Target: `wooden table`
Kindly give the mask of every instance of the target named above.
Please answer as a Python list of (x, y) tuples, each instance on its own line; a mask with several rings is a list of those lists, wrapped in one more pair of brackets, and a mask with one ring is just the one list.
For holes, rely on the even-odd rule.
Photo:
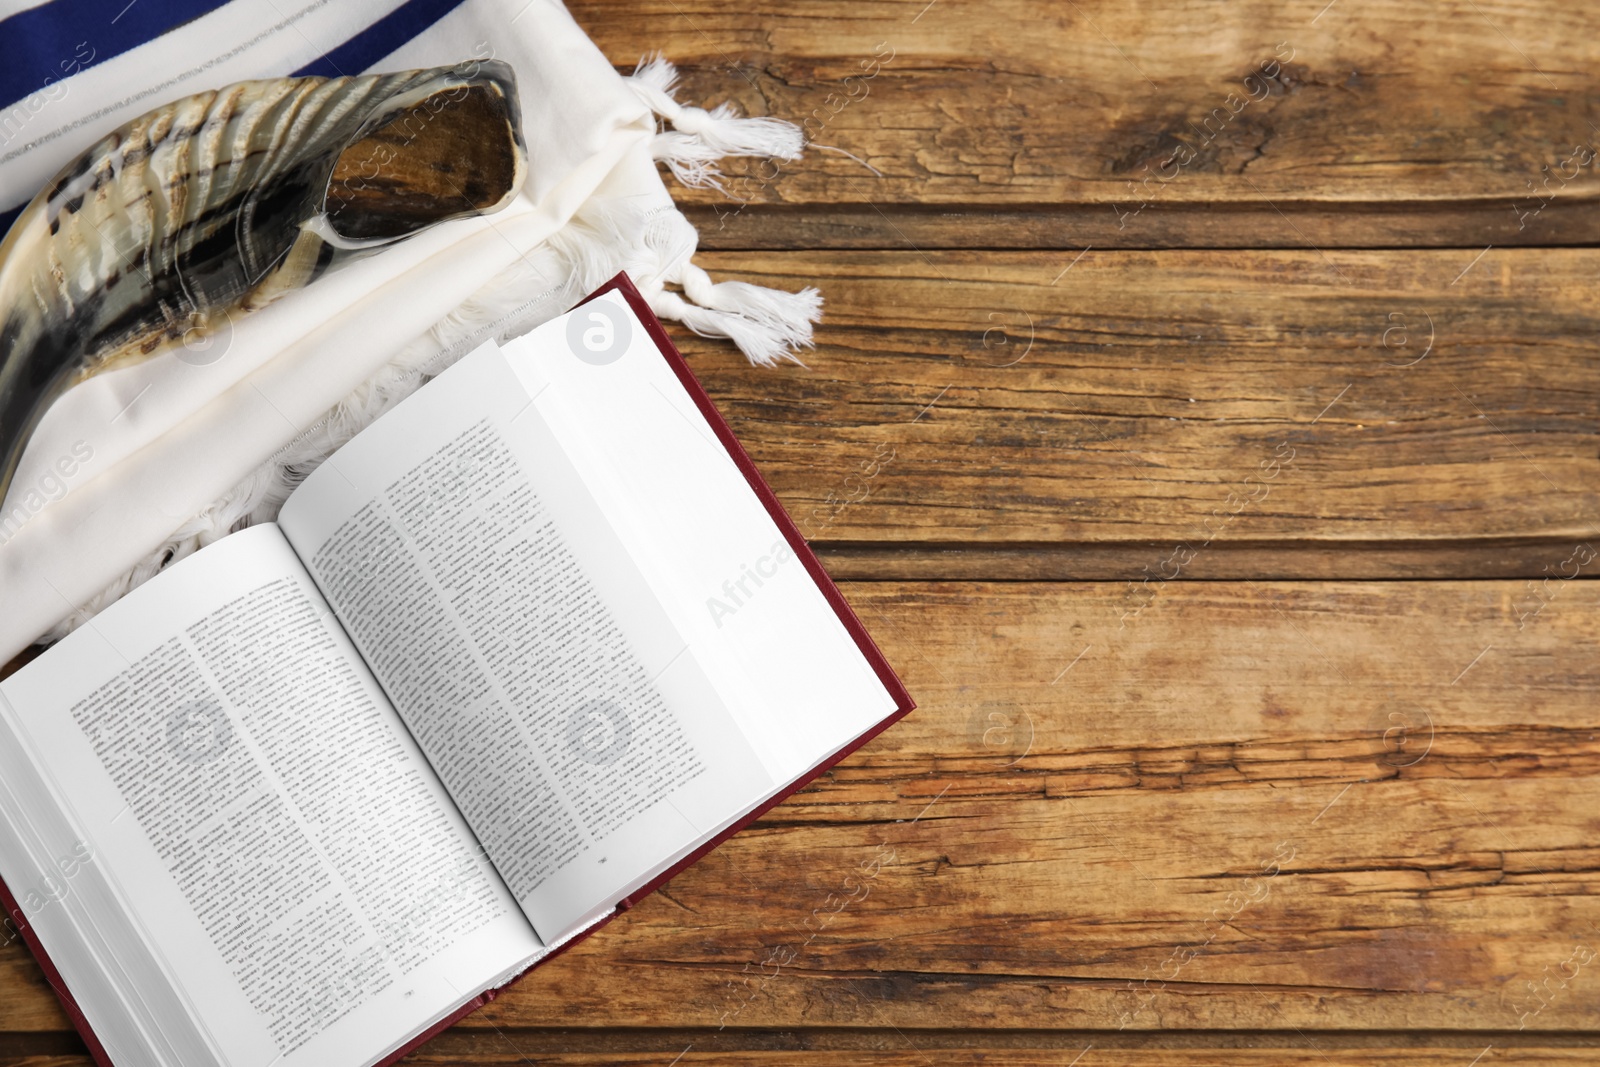
[[(685, 98), (803, 121), (817, 146), (798, 164), (728, 167), (743, 203), (685, 193), (714, 274), (825, 292), (828, 314), (806, 368), (750, 369), (727, 346), (684, 337), (694, 365), (923, 706), (911, 717), (603, 932), (411, 1058), (415, 1064), (728, 1065), (1543, 1064), (1600, 1062), (1600, 659), (1597, 322), (1600, 8), (1526, 0), (1105, 3), (582, 0), (574, 12), (619, 67), (657, 46), (685, 67)], [(14, 945), (0, 952), (0, 1065), (86, 1063), (29, 957)]]

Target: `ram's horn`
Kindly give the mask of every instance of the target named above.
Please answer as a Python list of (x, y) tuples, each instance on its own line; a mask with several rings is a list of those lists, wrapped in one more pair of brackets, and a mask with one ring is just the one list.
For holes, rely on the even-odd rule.
[(0, 501), (9, 488), (26, 443), (50, 405), (69, 387), (97, 373), (144, 360), (170, 342), (199, 337), (356, 257), (450, 219), (498, 211), (516, 195), (527, 169), (513, 72), (504, 62), (488, 61), (382, 75), (252, 81), (174, 101), (119, 128), (68, 166), (26, 207), (0, 245)]

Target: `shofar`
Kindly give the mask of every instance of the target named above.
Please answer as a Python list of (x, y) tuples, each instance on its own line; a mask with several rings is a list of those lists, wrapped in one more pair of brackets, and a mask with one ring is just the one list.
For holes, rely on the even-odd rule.
[(117, 129), (68, 166), (24, 209), (0, 246), (0, 498), (9, 488), (28, 440), (51, 404), (70, 387), (97, 373), (143, 361), (171, 342), (193, 342), (340, 265), (447, 220), (495, 212), (514, 199), (527, 169), (514, 74), (506, 63), (489, 61), (381, 75), (251, 81), (173, 101)]

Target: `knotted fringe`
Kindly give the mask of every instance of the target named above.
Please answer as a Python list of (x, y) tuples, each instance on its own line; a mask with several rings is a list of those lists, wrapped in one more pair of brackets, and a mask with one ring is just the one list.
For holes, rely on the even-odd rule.
[[(508, 268), (449, 316), (418, 338), (317, 423), (276, 453), (221, 498), (173, 532), (166, 541), (41, 639), (53, 643), (170, 565), (234, 531), (275, 519), (288, 496), (321, 462), (367, 426), (486, 339), (509, 340), (562, 313), (621, 270), (626, 270), (659, 317), (675, 319), (699, 335), (731, 339), (754, 364), (768, 366), (785, 359), (799, 362), (793, 350), (812, 347), (812, 324), (820, 318), (821, 296), (813, 287), (794, 294), (734, 281), (716, 283), (690, 261), (699, 240), (694, 227), (673, 207), (657, 207), (644, 212), (622, 204), (591, 201), (559, 232)], [(658, 114), (688, 126), (657, 137), (659, 159), (665, 143), (692, 176), (717, 175), (709, 154), (773, 154), (789, 160), (799, 155), (801, 131), (780, 119), (736, 119), (726, 105), (710, 112), (678, 105), (669, 94), (677, 76), (672, 65), (657, 57), (645, 63), (630, 81)], [(697, 158), (708, 165), (698, 169), (689, 164)], [(682, 294), (665, 289), (668, 283), (681, 287)]]
[(722, 189), (722, 175), (715, 161), (728, 156), (757, 156), (791, 161), (800, 158), (804, 147), (804, 135), (798, 126), (780, 119), (739, 117), (735, 106), (726, 102), (711, 110), (679, 104), (673, 94), (679, 77), (675, 66), (658, 53), (644, 58), (627, 81), (635, 93), (654, 113), (674, 127), (659, 132), (652, 143), (653, 158), (666, 163), (682, 185)]
[[(676, 265), (663, 280), (681, 286), (682, 294), (664, 290), (649, 295), (652, 309), (659, 317), (674, 319), (701, 336), (728, 338), (755, 364), (768, 367), (786, 359), (800, 363), (795, 350), (813, 347), (812, 324), (820, 320), (822, 296), (812, 287), (795, 294), (739, 282), (713, 283), (707, 274), (688, 260), (698, 239), (691, 226), (684, 225), (690, 243), (683, 257), (672, 256), (665, 261)], [(677, 179), (686, 186), (724, 189), (716, 161), (726, 156), (760, 156), (790, 161), (801, 157), (805, 136), (797, 125), (780, 119), (739, 117), (733, 105), (725, 103), (710, 111), (680, 104), (673, 95), (678, 79), (676, 67), (659, 54), (645, 57), (627, 81), (641, 101), (674, 129), (659, 131), (652, 143), (652, 157), (667, 164)]]
[(813, 346), (811, 325), (820, 318), (822, 297), (816, 288), (807, 288), (796, 294), (733, 281), (713, 284), (707, 274), (694, 264), (685, 262), (677, 279), (683, 286), (684, 296), (666, 289), (650, 297), (650, 305), (659, 317), (675, 319), (698, 335), (731, 339), (755, 365), (771, 366), (784, 359), (801, 363), (793, 349)]

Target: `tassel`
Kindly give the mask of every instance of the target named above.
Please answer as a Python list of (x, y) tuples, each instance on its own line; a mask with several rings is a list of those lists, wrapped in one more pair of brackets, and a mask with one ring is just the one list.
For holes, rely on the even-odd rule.
[(659, 54), (643, 58), (632, 76), (626, 80), (643, 103), (675, 128), (658, 133), (652, 143), (652, 157), (666, 164), (684, 186), (723, 190), (721, 173), (715, 162), (726, 156), (757, 156), (791, 161), (801, 157), (805, 137), (798, 126), (782, 119), (740, 117), (736, 108), (727, 102), (711, 110), (679, 104), (672, 93), (679, 77), (675, 66)]
[[(678, 321), (701, 336), (731, 339), (755, 365), (768, 366), (787, 360), (803, 365), (793, 349), (814, 347), (812, 324), (820, 320), (822, 297), (813, 287), (796, 294), (735, 281), (714, 284), (706, 272), (691, 261), (699, 235), (678, 210), (658, 210), (652, 212), (642, 234), (643, 263), (627, 265), (638, 287), (658, 316)], [(664, 290), (664, 282), (678, 283), (682, 294)]]
[[(802, 363), (794, 350), (814, 347), (812, 324), (820, 320), (822, 297), (813, 287), (794, 294), (739, 282), (713, 283), (705, 272), (690, 262), (699, 235), (675, 210), (652, 219), (644, 235), (644, 244), (659, 256), (660, 274), (639, 281), (656, 315), (678, 321), (701, 336), (730, 339), (755, 365), (770, 366), (785, 360)], [(708, 110), (680, 104), (673, 95), (679, 77), (675, 66), (658, 53), (643, 59), (627, 82), (644, 104), (675, 128), (658, 133), (651, 144), (654, 158), (667, 164), (682, 185), (723, 189), (716, 161), (725, 156), (761, 156), (786, 160), (798, 159), (804, 147), (804, 133), (793, 123), (773, 118), (741, 118), (730, 103)], [(683, 288), (682, 295), (662, 288), (663, 282), (676, 282)]]
[(729, 338), (753, 364), (766, 367), (787, 360), (803, 365), (794, 349), (814, 347), (812, 324), (820, 320), (822, 297), (814, 287), (794, 293), (734, 281), (713, 284), (706, 272), (686, 261), (677, 273), (684, 290), (682, 295), (666, 290), (651, 295), (649, 303), (658, 316), (674, 319), (701, 336)]

